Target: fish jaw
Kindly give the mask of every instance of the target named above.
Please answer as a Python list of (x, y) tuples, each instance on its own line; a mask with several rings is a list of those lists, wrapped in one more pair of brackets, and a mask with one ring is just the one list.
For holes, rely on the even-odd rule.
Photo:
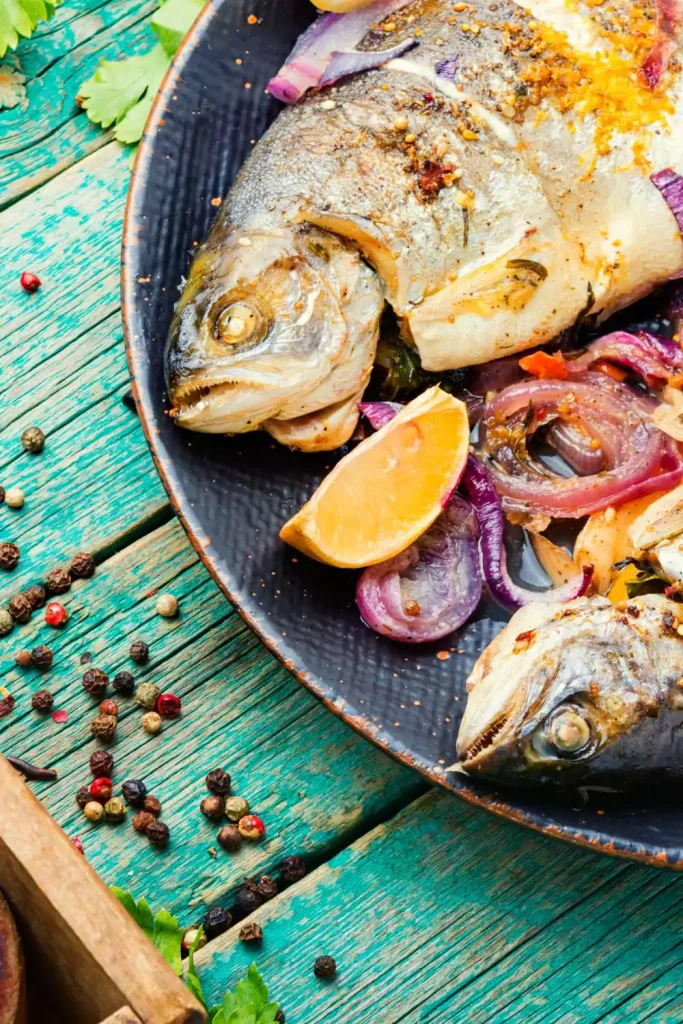
[[(298, 419), (341, 403), (360, 393), (369, 375), (377, 343), (379, 319), (384, 301), (377, 279), (351, 246), (324, 232), (296, 226), (271, 229), (259, 224), (229, 231), (217, 241), (211, 236), (194, 261), (172, 324), (166, 355), (167, 386), (176, 425), (201, 432), (235, 434), (261, 429), (266, 421)], [(292, 447), (311, 447), (311, 438), (302, 426), (293, 436)], [(345, 416), (347, 440), (356, 425), (357, 414)]]

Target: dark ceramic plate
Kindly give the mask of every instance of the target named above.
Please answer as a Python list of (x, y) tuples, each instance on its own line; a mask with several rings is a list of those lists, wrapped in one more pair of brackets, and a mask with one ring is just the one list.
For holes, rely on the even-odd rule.
[[(137, 160), (128, 202), (123, 253), (123, 304), (128, 353), (143, 425), (164, 484), (193, 544), (217, 581), (263, 640), (312, 692), (355, 728), (396, 757), (467, 800), (552, 835), (615, 854), (668, 866), (683, 867), (683, 820), (678, 802), (668, 797), (657, 805), (632, 798), (609, 803), (606, 796), (562, 799), (546, 792), (501, 791), (446, 770), (454, 760), (455, 739), (465, 699), (465, 682), (477, 655), (501, 627), (503, 613), (486, 605), (462, 632), (436, 645), (418, 648), (397, 645), (375, 635), (362, 625), (353, 599), (355, 576), (297, 557), (278, 540), (278, 529), (307, 498), (338, 455), (295, 455), (259, 435), (229, 438), (187, 433), (172, 426), (163, 384), (163, 348), (181, 278), (217, 210), (211, 200), (224, 196), (253, 144), (280, 108), (263, 90), (312, 16), (310, 0), (211, 0), (202, 13), (165, 80), (150, 117)], [(259, 16), (257, 25), (247, 23), (250, 13)]]

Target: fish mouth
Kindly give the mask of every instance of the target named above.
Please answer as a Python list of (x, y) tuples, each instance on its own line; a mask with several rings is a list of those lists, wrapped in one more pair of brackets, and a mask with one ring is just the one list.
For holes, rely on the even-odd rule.
[(498, 748), (504, 733), (509, 732), (508, 727), (512, 717), (511, 712), (504, 712), (487, 726), (479, 735), (460, 755), (460, 764), (467, 771), (476, 770), (487, 764), (490, 759), (493, 747)]

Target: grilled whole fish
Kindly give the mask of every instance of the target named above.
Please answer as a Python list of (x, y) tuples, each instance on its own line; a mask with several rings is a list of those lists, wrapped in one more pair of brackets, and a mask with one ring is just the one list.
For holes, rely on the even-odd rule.
[(467, 771), (510, 784), (548, 782), (569, 785), (604, 779), (622, 787), (656, 771), (683, 774), (683, 637), (678, 633), (683, 617), (682, 606), (658, 594), (631, 599), (619, 608), (602, 597), (579, 598), (561, 607), (538, 603), (522, 607), (479, 658), (468, 682), (468, 702), (458, 735), (457, 751), (461, 766)]
[(347, 440), (356, 424), (357, 402), (369, 378), (384, 304), (393, 306), (404, 338), (416, 346), (425, 369), (438, 372), (483, 362), (546, 342), (589, 312), (603, 316), (635, 300), (683, 268), (683, 244), (674, 216), (649, 174), (668, 168), (683, 173), (683, 113), (679, 64), (673, 58), (654, 89), (639, 71), (655, 40), (655, 0), (606, 0), (600, 5), (565, 4), (562, 0), (473, 0), (457, 15), (451, 0), (417, 0), (370, 33), (360, 48), (381, 50), (414, 35), (420, 44), (407, 55), (309, 96), (281, 113), (245, 164), (193, 264), (174, 319), (167, 354), (168, 387), (177, 424), (199, 431), (232, 433), (264, 428), (284, 443), (307, 450), (333, 448)]

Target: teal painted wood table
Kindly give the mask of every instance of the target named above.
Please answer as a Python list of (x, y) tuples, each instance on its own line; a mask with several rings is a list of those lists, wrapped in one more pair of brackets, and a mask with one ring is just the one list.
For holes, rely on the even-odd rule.
[[(125, 0), (71, 0), (2, 66), (25, 74), (28, 103), (0, 111), (0, 483), (26, 491), (23, 509), (0, 506), (0, 541), (14, 541), (22, 551), (18, 567), (0, 580), (2, 602), (81, 550), (94, 552), (98, 565), (94, 579), (77, 582), (63, 598), (71, 617), (63, 631), (50, 630), (40, 613), (0, 641), (4, 685), (17, 703), (0, 725), (0, 749), (58, 769), (59, 781), (33, 786), (64, 830), (83, 841), (86, 856), (103, 878), (172, 911), (188, 926), (213, 906), (231, 906), (243, 877), (271, 871), (285, 855), (304, 855), (310, 873), (254, 913), (265, 935), (259, 948), (243, 944), (235, 926), (201, 950), (200, 965), (209, 995), (216, 1000), (255, 959), (290, 1024), (498, 1023), (579, 1024), (683, 1021), (683, 877), (572, 848), (496, 819), (426, 785), (421, 778), (390, 760), (316, 703), (253, 637), (206, 572), (172, 514), (134, 413), (121, 400), (129, 385), (119, 309), (119, 250), (131, 155), (90, 123), (74, 102), (77, 89), (103, 56), (111, 59), (145, 50), (152, 3)], [(182, 698), (184, 713), (154, 738), (145, 733), (131, 701), (123, 701), (115, 744), (116, 781), (139, 776), (160, 799), (173, 838), (165, 851), (154, 849), (129, 825), (89, 827), (75, 803), (75, 793), (89, 778), (91, 700), (80, 684), (85, 657), (111, 675), (126, 668)], [(230, 856), (217, 847), (214, 827), (198, 812), (207, 770), (221, 764), (268, 826), (264, 840)], [(15, 653), (48, 642), (56, 657), (49, 675), (15, 667)], [(31, 692), (48, 685), (69, 720), (63, 725), (30, 709)], [(24, 454), (18, 438), (33, 423), (48, 434), (43, 453)], [(171, 590), (180, 601), (180, 617), (168, 621), (155, 614), (155, 594)], [(312, 961), (324, 952), (337, 958), (338, 975), (328, 983), (313, 977)], [(129, 643), (138, 637), (150, 643), (150, 663), (138, 668), (128, 658)], [(36, 271), (44, 285), (30, 296), (18, 284), (22, 269)]]

